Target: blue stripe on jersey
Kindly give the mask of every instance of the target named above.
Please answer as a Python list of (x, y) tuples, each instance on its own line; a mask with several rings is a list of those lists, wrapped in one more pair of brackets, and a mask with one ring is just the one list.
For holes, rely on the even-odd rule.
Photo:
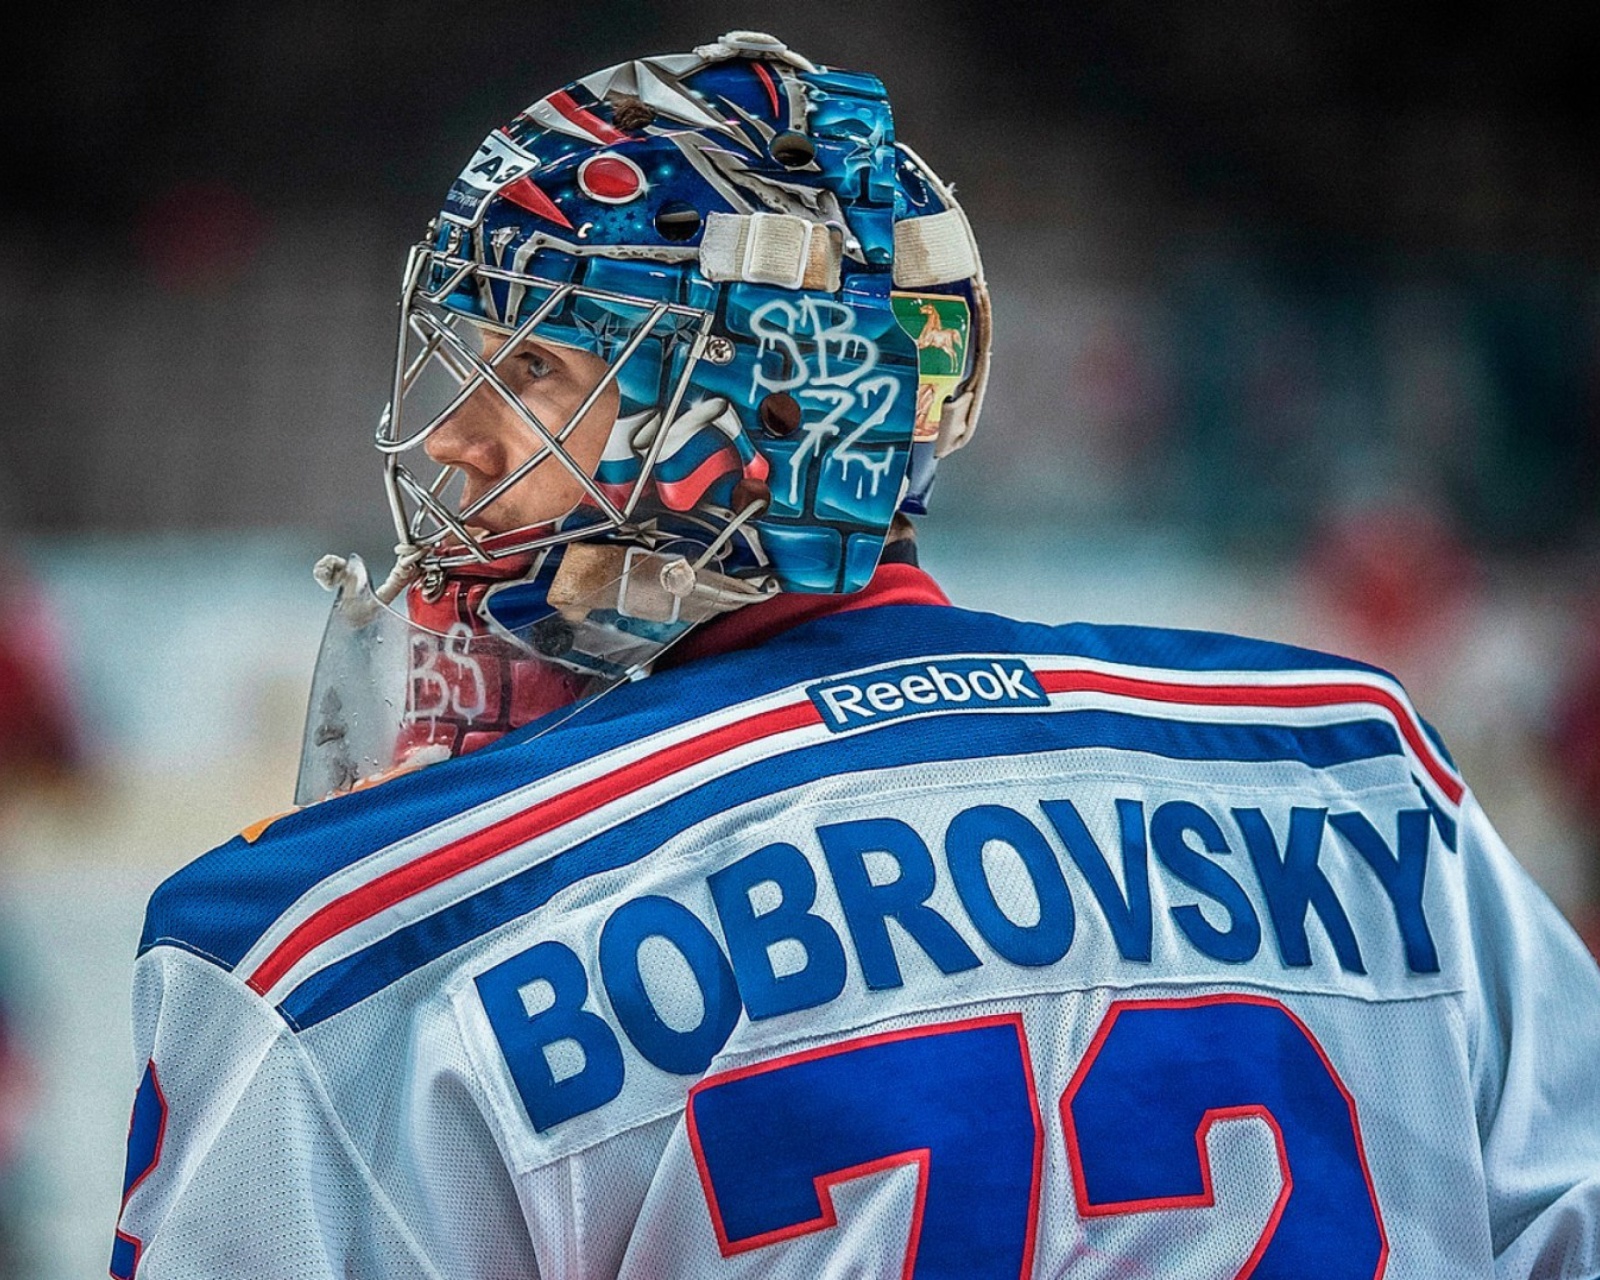
[(281, 818), (252, 845), (238, 837), (180, 870), (155, 892), (149, 905), (139, 953), (159, 944), (179, 945), (230, 969), (294, 902), (319, 882), (385, 847), (554, 772), (738, 703), (796, 684), (895, 660), (973, 652), (1055, 654), (1187, 672), (1324, 670), (1378, 672), (1378, 668), (1272, 642), (1211, 633), (1082, 623), (1053, 627), (943, 606), (899, 605), (860, 609), (799, 625), (756, 648), (696, 662), (616, 688), (529, 748), (528, 741), (571, 708), (525, 727), (483, 750)]
[(1180, 722), (1099, 710), (1057, 711), (1000, 715), (969, 713), (888, 724), (853, 738), (830, 740), (761, 760), (678, 795), (559, 854), (411, 924), (314, 974), (290, 993), (278, 1008), (301, 1031), (338, 1013), (437, 958), (541, 906), (556, 893), (588, 877), (639, 861), (683, 829), (734, 807), (839, 773), (1077, 748), (1106, 747), (1180, 759), (1247, 762), (1296, 761), (1315, 767), (1402, 754), (1400, 737), (1390, 721), (1367, 719), (1314, 727)]

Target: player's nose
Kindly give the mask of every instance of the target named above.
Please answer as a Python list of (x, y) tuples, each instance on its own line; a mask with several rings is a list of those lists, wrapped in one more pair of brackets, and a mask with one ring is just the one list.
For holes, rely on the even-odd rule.
[(466, 400), (447, 415), (430, 433), (424, 442), (424, 449), (431, 460), (438, 464), (471, 471), (491, 480), (506, 473), (508, 454), (506, 437), (510, 410), (490, 388), (480, 385)]

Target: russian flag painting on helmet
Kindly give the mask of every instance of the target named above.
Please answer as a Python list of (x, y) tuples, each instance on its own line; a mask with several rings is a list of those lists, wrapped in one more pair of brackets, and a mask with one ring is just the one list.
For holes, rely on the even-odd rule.
[[(643, 670), (654, 655), (696, 623), (780, 592), (850, 593), (871, 579), (896, 512), (924, 513), (937, 459), (971, 436), (987, 375), (988, 305), (975, 240), (949, 189), (895, 136), (889, 101), (875, 76), (818, 66), (763, 33), (735, 32), (687, 54), (637, 59), (585, 77), (535, 102), (487, 137), (448, 190), (441, 212), (406, 260), (392, 392), (377, 433), (401, 559), (376, 590), (343, 559), (324, 565), (325, 582), (343, 588), (330, 631), (347, 650), (380, 609), (401, 616), (414, 634), (407, 651), (448, 646), (448, 664), (431, 657), (430, 680), (487, 645), (498, 656), (475, 680), (512, 685), (520, 663), (559, 666), (559, 703), (580, 675), (600, 687)], [(394, 740), (459, 753), (517, 725), (475, 726), (468, 715), (418, 731), (415, 677)], [(302, 794), (326, 793), (395, 763), (385, 727), (366, 758), (302, 776)], [(306, 761), (317, 738), (349, 741), (349, 691), (314, 690)], [(319, 717), (318, 698), (345, 710)]]

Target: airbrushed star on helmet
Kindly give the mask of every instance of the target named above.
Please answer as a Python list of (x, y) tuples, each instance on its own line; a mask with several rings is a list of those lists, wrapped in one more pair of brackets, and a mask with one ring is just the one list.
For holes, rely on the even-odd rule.
[[(692, 625), (780, 592), (843, 594), (871, 579), (896, 512), (924, 514), (938, 458), (963, 445), (974, 429), (988, 372), (989, 306), (974, 237), (950, 189), (895, 136), (886, 90), (875, 76), (817, 66), (765, 33), (734, 32), (691, 53), (639, 59), (590, 75), (535, 103), (483, 140), (405, 265), (392, 393), (376, 434), (400, 551), (396, 569), (374, 590), (357, 558), (325, 557), (318, 577), (339, 591), (313, 690), (297, 800), (319, 799), (401, 766), (467, 753), (558, 707), (637, 673)], [(599, 370), (561, 420), (546, 420), (508, 373), (530, 342)], [(471, 406), (486, 401), (513, 418), (527, 445), (487, 480), (440, 444)], [(571, 503), (532, 524), (507, 520), (519, 489), (541, 470), (571, 484)], [(578, 447), (602, 417), (603, 439)]]

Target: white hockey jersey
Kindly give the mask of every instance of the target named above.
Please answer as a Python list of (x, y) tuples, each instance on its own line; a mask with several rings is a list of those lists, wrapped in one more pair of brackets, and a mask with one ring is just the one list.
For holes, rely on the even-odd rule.
[(918, 603), (861, 608), (798, 625), (755, 649), (706, 658), (617, 689), (567, 723), (280, 819), (253, 843), (238, 838), (179, 872), (152, 898), (134, 984), (138, 1083), (111, 1275), (151, 1280), (441, 1277), (456, 1280), (1151, 1277), (1279, 1280), (1600, 1276), (1600, 974), (1577, 940), (1516, 865), (1393, 679), (1367, 666), (1274, 644), (1206, 634), (1081, 625), (1052, 628)]

